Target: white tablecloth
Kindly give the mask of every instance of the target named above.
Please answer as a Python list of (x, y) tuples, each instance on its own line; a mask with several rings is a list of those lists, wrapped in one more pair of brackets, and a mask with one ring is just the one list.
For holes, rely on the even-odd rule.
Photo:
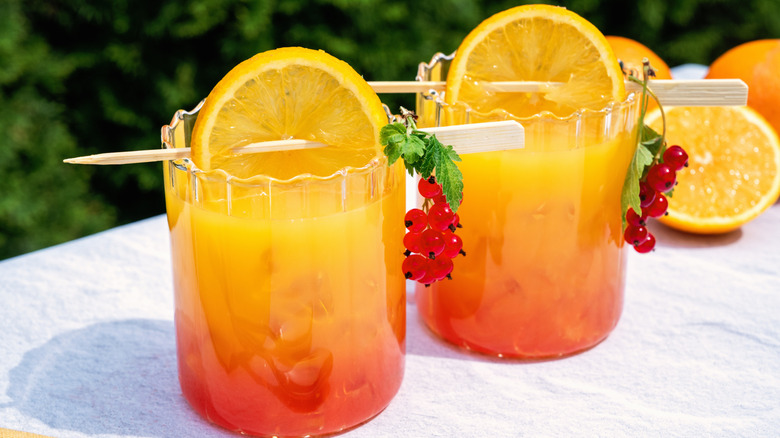
[[(648, 255), (631, 254), (624, 313), (613, 335), (594, 349), (569, 358), (539, 362), (501, 360), (463, 352), (438, 340), (420, 323), (413, 300), (409, 296), (406, 374), (399, 394), (379, 417), (343, 436), (356, 437), (435, 436), (481, 437), (490, 436), (780, 436), (780, 216), (780, 203), (739, 231), (719, 236), (694, 236), (655, 226), (659, 249)], [(0, 262), (0, 426), (59, 437), (215, 437), (232, 435), (205, 422), (186, 405), (177, 382), (169, 244), (165, 218), (160, 216), (55, 247)]]

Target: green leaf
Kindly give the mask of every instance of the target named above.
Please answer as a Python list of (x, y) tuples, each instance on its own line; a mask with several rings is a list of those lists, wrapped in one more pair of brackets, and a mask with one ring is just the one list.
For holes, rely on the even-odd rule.
[(417, 136), (412, 135), (407, 137), (406, 141), (401, 145), (402, 153), (406, 162), (414, 163), (420, 158), (424, 155), (426, 147), (425, 142)]
[[(380, 130), (380, 143), (385, 146), (391, 143), (398, 143), (403, 140), (406, 136), (406, 129), (404, 125), (400, 122), (396, 122), (383, 126)], [(401, 137), (397, 137), (399, 134)]]
[(640, 181), (644, 175), (647, 168), (652, 165), (663, 144), (663, 137), (646, 125), (643, 125), (640, 129), (640, 139), (625, 178), (623, 188), (621, 195), (621, 208), (623, 227), (624, 229), (626, 225), (625, 215), (630, 207), (637, 213), (641, 213), (641, 201), (639, 197), (639, 193)]
[(416, 169), (414, 165), (410, 163), (404, 161), (404, 164), (406, 169), (410, 176), (414, 177), (416, 172)]
[(436, 162), (437, 160), (436, 155), (438, 155), (438, 149), (429, 143), (425, 154), (420, 161), (416, 166), (418, 173), (424, 178), (428, 178), (433, 172), (436, 167)]
[(653, 163), (654, 155), (650, 152), (648, 148), (642, 144), (640, 144), (635, 152), (633, 159), (634, 170), (636, 171), (637, 175), (641, 176), (644, 172), (645, 168)]
[(463, 175), (454, 162), (449, 157), (449, 155), (442, 154), (440, 163), (436, 169), (436, 176), (437, 180), (442, 186), (443, 192), (452, 211), (456, 212), (459, 208), (462, 197), (463, 187)]
[[(638, 149), (631, 164), (628, 169), (624, 182), (621, 198), (621, 210), (623, 225), (623, 229), (625, 229), (626, 223), (626, 214), (629, 208), (632, 208), (635, 212), (640, 213), (641, 211), (641, 201), (639, 195), (639, 181), (641, 174), (637, 172), (636, 160), (638, 153)], [(645, 170), (643, 166), (641, 170)]]
[(662, 149), (664, 142), (663, 136), (659, 134), (654, 130), (648, 126), (644, 124), (641, 135), (640, 144), (646, 147), (648, 151), (653, 157), (658, 156), (663, 152)]
[(387, 144), (396, 144), (404, 142), (406, 139), (406, 135), (404, 134), (397, 133), (392, 135), (388, 138)]
[(447, 145), (445, 149), (446, 149), (447, 154), (450, 159), (451, 160), (455, 162), (460, 162), (462, 161), (458, 154), (457, 153), (451, 145)]
[(391, 143), (384, 147), (383, 153), (388, 157), (388, 165), (394, 164), (401, 156), (401, 147), (396, 143)]

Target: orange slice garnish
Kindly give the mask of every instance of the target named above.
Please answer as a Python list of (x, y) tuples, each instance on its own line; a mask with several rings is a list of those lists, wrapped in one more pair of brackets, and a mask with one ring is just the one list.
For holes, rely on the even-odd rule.
[[(617, 60), (608, 42), (598, 29), (580, 16), (561, 7), (545, 5), (529, 5), (512, 8), (494, 15), (484, 21), (465, 38), (458, 49), (448, 72), (445, 99), (447, 103), (462, 102), (479, 111), (486, 112), (501, 108), (518, 117), (526, 117), (546, 110), (562, 118), (582, 109), (600, 110), (610, 102), (623, 101), (625, 97), (624, 79)], [(491, 91), (489, 82), (534, 81), (563, 84), (546, 88), (540, 93), (512, 93)]]
[[(328, 176), (345, 167), (363, 167), (383, 152), (379, 142), (379, 129), (387, 123), (387, 116), (377, 95), (362, 77), (347, 64), (324, 52), (301, 48), (282, 48), (261, 53), (237, 65), (212, 90), (198, 116), (191, 137), (191, 153), (194, 163), (203, 170), (221, 169), (236, 177), (245, 178), (262, 175), (280, 179), (287, 179), (303, 174)], [(300, 139), (325, 143), (328, 147), (250, 154), (238, 154), (233, 151), (235, 147), (264, 141)]]

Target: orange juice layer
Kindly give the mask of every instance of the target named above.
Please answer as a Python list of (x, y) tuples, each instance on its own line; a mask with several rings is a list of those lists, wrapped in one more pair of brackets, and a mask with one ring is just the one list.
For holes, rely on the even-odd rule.
[(401, 385), (405, 348), (405, 287), (401, 272), (403, 223), (403, 186), (367, 205), (332, 215), (286, 220), (231, 217), (183, 202), (166, 183), (174, 269), (177, 341), (180, 383), (187, 401), (204, 417), (228, 429), (259, 435), (316, 435), (336, 432), (366, 421), (384, 409)]
[(620, 195), (626, 170), (633, 153), (634, 132), (627, 132), (607, 142), (565, 151), (566, 141), (548, 137), (543, 144), (527, 139), (525, 150), (465, 155), (461, 166), (465, 182), (464, 201), (459, 211), (463, 228), (459, 230), (467, 255), (456, 257), (452, 281), (441, 281), (428, 288), (417, 286), (416, 298), (420, 314), (430, 328), (444, 338), (463, 347), (488, 354), (518, 357), (550, 357), (574, 353), (594, 345), (607, 336), (617, 323), (622, 307), (625, 266), (621, 228)]

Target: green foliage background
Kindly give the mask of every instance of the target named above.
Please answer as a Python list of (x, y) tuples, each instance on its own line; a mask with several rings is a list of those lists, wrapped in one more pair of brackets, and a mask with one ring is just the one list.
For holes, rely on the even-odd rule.
[[(346, 61), (369, 80), (413, 80), (418, 62), (427, 61), (434, 52), (453, 52), (463, 37), (486, 16), (525, 2), (461, 0), (420, 1), (400, 0), (187, 0), (0, 0), (0, 255), (2, 259), (164, 212), (161, 165), (79, 166), (62, 164), (64, 158), (94, 153), (159, 147), (160, 127), (169, 122), (177, 108), (192, 109), (231, 67), (259, 51), (293, 45), (322, 49)], [(586, 17), (606, 34), (621, 35), (644, 42), (671, 65), (686, 63), (708, 64), (729, 48), (749, 40), (780, 37), (780, 11), (775, 0), (568, 0), (556, 2)], [(413, 96), (382, 96), (390, 107), (413, 106)]]

